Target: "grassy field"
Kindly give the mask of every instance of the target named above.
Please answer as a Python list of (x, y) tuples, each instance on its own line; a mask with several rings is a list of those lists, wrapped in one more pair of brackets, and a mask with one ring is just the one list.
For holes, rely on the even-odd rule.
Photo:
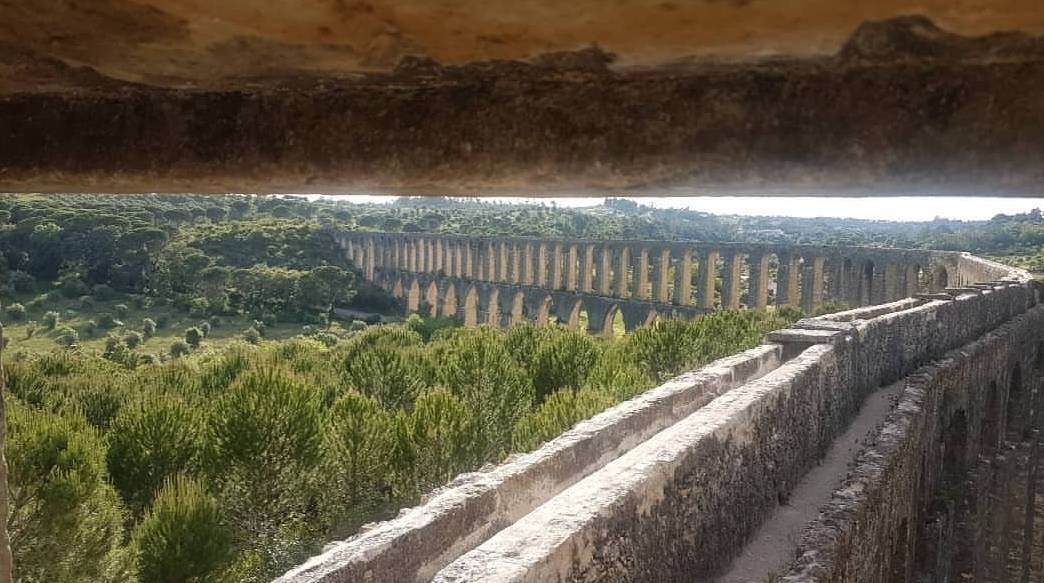
[[(93, 300), (92, 305), (83, 306), (78, 299), (48, 298), (36, 305), (32, 304), (33, 296), (15, 298), (29, 309), (24, 319), (16, 320), (5, 314), (1, 317), (5, 327), (5, 336), (10, 339), (7, 349), (8, 354), (45, 352), (60, 348), (57, 339), (63, 326), (73, 328), (79, 335), (78, 345), (85, 350), (104, 351), (107, 337), (113, 335), (121, 338), (131, 331), (142, 332), (144, 318), (150, 318), (158, 323), (155, 334), (136, 349), (139, 353), (160, 355), (169, 354), (171, 343), (184, 339), (186, 329), (198, 325), (209, 318), (190, 315), (187, 311), (168, 305), (139, 308), (128, 297), (105, 301)], [(221, 316), (211, 321), (212, 328), (202, 347), (217, 348), (243, 338), (243, 333), (255, 323), (248, 316)], [(300, 322), (278, 323), (265, 327), (264, 340), (285, 339), (303, 333), (304, 327)], [(88, 321), (99, 322), (106, 313), (116, 316), (118, 304), (128, 307), (125, 317), (115, 317), (121, 324), (105, 330), (99, 326), (92, 334), (88, 330)], [(44, 314), (49, 311), (60, 313), (60, 319), (55, 329), (47, 329), (43, 324)], [(341, 331), (340, 324), (334, 323), (330, 330), (336, 333)], [(30, 337), (28, 330), (36, 328)], [(15, 302), (5, 302), (5, 307)]]

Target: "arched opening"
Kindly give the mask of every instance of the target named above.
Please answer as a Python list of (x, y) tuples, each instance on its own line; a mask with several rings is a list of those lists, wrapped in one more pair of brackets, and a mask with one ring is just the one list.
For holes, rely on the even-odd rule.
[(513, 325), (523, 323), (525, 320), (524, 307), (524, 292), (520, 291), (513, 296), (509, 322), (509, 325)]
[(472, 285), (468, 290), (465, 296), (463, 308), (464, 324), (467, 327), (476, 327), (478, 324), (478, 305), (477, 290)]
[(392, 290), (392, 296), (397, 299), (403, 299), (403, 288), (401, 279), (396, 279), (393, 285)]
[(421, 296), (419, 284), (416, 279), (412, 279), (410, 284), (407, 299), (407, 310), (411, 312), (418, 312), (420, 305), (420, 296)]
[(577, 329), (583, 331), (589, 331), (590, 323), (590, 317), (588, 312), (582, 301), (578, 303), (577, 312)]
[(456, 286), (451, 283), (447, 285), (441, 308), (441, 315), (446, 318), (456, 318), (458, 309), (457, 302)]
[(1025, 409), (1022, 403), (1022, 378), (1021, 365), (1017, 362), (1012, 370), (1007, 398), (1006, 424), (1009, 431), (1017, 431), (1021, 430), (1021, 414)]
[(552, 299), (550, 295), (546, 295), (541, 302), (537, 311), (535, 325), (541, 327), (548, 325), (550, 318), (550, 310), (552, 302)]
[(938, 292), (942, 291), (949, 286), (949, 276), (946, 268), (941, 265), (937, 265), (932, 272), (932, 277), (930, 289), (933, 292)]
[(425, 305), (429, 316), (433, 318), (437, 317), (439, 304), (438, 299), (438, 286), (433, 280), (428, 286), (425, 295)]
[(657, 320), (661, 317), (658, 312), (655, 308), (650, 308), (648, 313), (642, 326), (649, 326), (653, 324)]
[(620, 337), (626, 334), (626, 329), (623, 316), (618, 306), (613, 304), (606, 316), (604, 325), (602, 331), (602, 336), (611, 338)]
[(578, 329), (580, 313), (582, 308), (582, 300), (577, 299), (568, 313), (568, 319), (564, 322), (560, 322), (568, 327), (569, 329), (574, 330)]
[(995, 450), (999, 443), (1000, 435), (1000, 398), (996, 381), (991, 381), (989, 387), (982, 419), (980, 427), (980, 447), (986, 451), (991, 451)]

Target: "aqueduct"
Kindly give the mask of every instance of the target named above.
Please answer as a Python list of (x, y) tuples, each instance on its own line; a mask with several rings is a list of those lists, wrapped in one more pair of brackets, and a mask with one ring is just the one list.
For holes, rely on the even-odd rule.
[(628, 332), (664, 315), (690, 317), (719, 308), (765, 309), (768, 305), (793, 306), (812, 314), (824, 301), (836, 300), (850, 306), (880, 304), (921, 293), (937, 292), (967, 284), (967, 254), (937, 251), (795, 245), (646, 241), (605, 241), (467, 237), (392, 233), (340, 232), (335, 235), (342, 248), (367, 277), (404, 301), (409, 310), (433, 316), (458, 317), (468, 325), (505, 326), (525, 320), (542, 326), (552, 318), (573, 328), (583, 320), (592, 334), (609, 334), (615, 314), (619, 313)]
[[(889, 583), (895, 581), (1030, 581), (1044, 577), (1044, 542), (1037, 514), (1043, 508), (1038, 441), (1044, 367), (1044, 310), (1041, 286), (1026, 273), (964, 253), (708, 243), (550, 241), (342, 232), (338, 240), (367, 275), (397, 289), (430, 287), (429, 305), (463, 306), (455, 298), (462, 290), (503, 289), (559, 300), (557, 294), (642, 305), (642, 309), (705, 311), (745, 299), (754, 309), (766, 306), (766, 255), (778, 256), (779, 304), (801, 300), (809, 308), (826, 297), (846, 297), (861, 307), (804, 320), (769, 335), (761, 346), (685, 374), (586, 421), (534, 451), (459, 478), (422, 504), (339, 543), (279, 579), (279, 583), (418, 582), (676, 581)], [(712, 296), (713, 256), (727, 256), (723, 292)], [(695, 259), (702, 294), (686, 286)], [(743, 294), (740, 263), (754, 267)]]

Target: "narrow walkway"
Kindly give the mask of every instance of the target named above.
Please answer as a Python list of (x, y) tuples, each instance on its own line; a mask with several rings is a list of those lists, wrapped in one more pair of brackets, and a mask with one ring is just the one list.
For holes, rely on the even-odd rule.
[(898, 381), (868, 396), (857, 416), (845, 432), (832, 445), (822, 462), (810, 471), (794, 489), (787, 504), (777, 507), (770, 519), (763, 523), (755, 535), (745, 547), (741, 555), (735, 559), (725, 575), (716, 580), (720, 583), (765, 583), (784, 572), (793, 559), (800, 535), (807, 524), (818, 516), (819, 509), (829, 501), (834, 491), (839, 487), (855, 457), (864, 445), (864, 441), (887, 416), (895, 399), (901, 391), (904, 381)]

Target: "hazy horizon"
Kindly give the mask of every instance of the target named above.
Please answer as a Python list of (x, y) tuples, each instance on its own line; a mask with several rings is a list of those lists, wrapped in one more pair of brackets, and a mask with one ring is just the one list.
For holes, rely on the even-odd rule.
[[(856, 198), (834, 197), (630, 197), (618, 197), (658, 208), (673, 208), (699, 211), (718, 215), (773, 216), (808, 218), (843, 218), (907, 222), (922, 222), (940, 218), (965, 221), (986, 220), (998, 214), (1024, 213), (1036, 208), (1044, 208), (1044, 198), (936, 197), (915, 196), (905, 197), (876, 197)], [(509, 202), (551, 205), (570, 208), (598, 206), (605, 199), (596, 197), (555, 197), (539, 198), (517, 197), (473, 197), (478, 200), (493, 202)], [(389, 203), (400, 197), (381, 195), (355, 195), (327, 197), (323, 195), (307, 195), (311, 199), (322, 197), (359, 203)]]

